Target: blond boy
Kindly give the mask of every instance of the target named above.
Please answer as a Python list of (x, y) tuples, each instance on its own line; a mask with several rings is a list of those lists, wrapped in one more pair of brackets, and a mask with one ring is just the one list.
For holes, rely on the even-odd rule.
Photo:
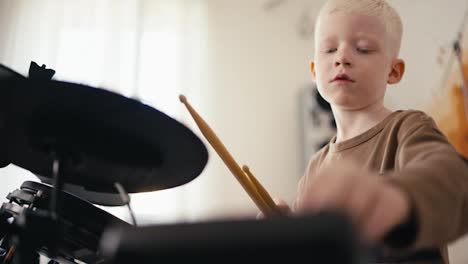
[(315, 212), (322, 210), (338, 209), (347, 213), (356, 225), (365, 241), (385, 244), (386, 251), (377, 257), (376, 263), (448, 263), (447, 244), (468, 232), (468, 167), (436, 126), (432, 119), (423, 112), (410, 110), (392, 111), (384, 106), (384, 97), (388, 84), (396, 84), (402, 79), (405, 69), (405, 62), (398, 57), (403, 30), (401, 19), (395, 10), (384, 0), (329, 0), (325, 4), (317, 17), (314, 58), (310, 69), (321, 96), (330, 103), (337, 126), (337, 134), (329, 143), (312, 157), (307, 170), (300, 182), (294, 208), (294, 213)]

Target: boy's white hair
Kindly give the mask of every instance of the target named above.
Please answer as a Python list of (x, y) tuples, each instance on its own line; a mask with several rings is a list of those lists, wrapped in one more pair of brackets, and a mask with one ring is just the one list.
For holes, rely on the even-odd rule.
[(401, 19), (396, 10), (385, 0), (328, 0), (322, 7), (316, 20), (319, 21), (321, 16), (337, 12), (357, 13), (360, 14), (375, 17), (382, 21), (386, 29), (386, 32), (393, 44), (393, 51), (395, 55), (398, 55), (400, 48), (403, 31), (403, 27)]

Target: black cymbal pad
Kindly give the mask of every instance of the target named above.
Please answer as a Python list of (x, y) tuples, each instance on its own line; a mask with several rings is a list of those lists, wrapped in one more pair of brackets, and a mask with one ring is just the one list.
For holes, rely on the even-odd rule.
[(0, 87), (8, 101), (7, 106), (1, 107), (6, 116), (8, 161), (43, 177), (52, 177), (52, 165), (54, 158), (59, 158), (64, 182), (82, 186), (86, 189), (99, 192), (115, 193), (114, 183), (119, 181), (129, 193), (153, 191), (175, 187), (187, 183), (199, 175), (206, 165), (208, 158), (207, 149), (200, 139), (187, 127), (165, 114), (139, 101), (105, 90), (75, 83), (45, 80), (36, 80), (24, 78), (0, 78)]

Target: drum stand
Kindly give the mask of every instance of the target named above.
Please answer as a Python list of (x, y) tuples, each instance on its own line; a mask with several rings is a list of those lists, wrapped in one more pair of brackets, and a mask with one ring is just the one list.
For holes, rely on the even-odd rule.
[[(57, 257), (57, 246), (63, 232), (63, 224), (60, 217), (61, 201), (60, 196), (63, 185), (63, 178), (62, 180), (63, 169), (60, 168), (60, 163), (67, 159), (62, 159), (53, 151), (51, 155), (53, 161), (52, 166), (52, 170), (54, 181), (54, 187), (50, 201), (50, 207), (49, 211), (40, 209), (30, 210), (22, 208), (18, 210), (18, 217), (9, 224), (8, 219), (14, 215), (0, 208), (0, 232), (6, 236), (0, 241), (3, 248), (5, 246), (9, 247), (3, 254), (3, 260), (0, 253), (0, 259), (4, 264), (8, 263), (15, 264), (30, 264), (35, 263), (39, 264), (39, 255), (37, 251), (44, 247), (47, 248), (47, 254), (50, 259), (49, 264), (59, 263), (53, 258)], [(66, 260), (70, 263), (77, 263), (73, 260)], [(39, 191), (36, 195), (42, 195)]]

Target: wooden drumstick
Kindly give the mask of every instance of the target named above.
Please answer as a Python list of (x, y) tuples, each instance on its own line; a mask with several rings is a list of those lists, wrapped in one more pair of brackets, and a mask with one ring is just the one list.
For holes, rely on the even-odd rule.
[(264, 215), (270, 216), (274, 214), (274, 213), (266, 203), (261, 196), (254, 186), (244, 173), (240, 167), (236, 162), (232, 156), (213, 131), (200, 115), (198, 114), (188, 102), (184, 94), (179, 96), (180, 101), (184, 104), (192, 116), (194, 120), (200, 129), (202, 133), (218, 154), (229, 169), (239, 182), (244, 189), (262, 212)]
[(259, 192), (263, 199), (267, 204), (270, 208), (272, 210), (276, 212), (280, 212), (279, 211), (276, 204), (266, 190), (251, 172), (248, 166), (247, 165), (243, 165), (242, 169), (249, 178), (256, 188), (258, 192)]

